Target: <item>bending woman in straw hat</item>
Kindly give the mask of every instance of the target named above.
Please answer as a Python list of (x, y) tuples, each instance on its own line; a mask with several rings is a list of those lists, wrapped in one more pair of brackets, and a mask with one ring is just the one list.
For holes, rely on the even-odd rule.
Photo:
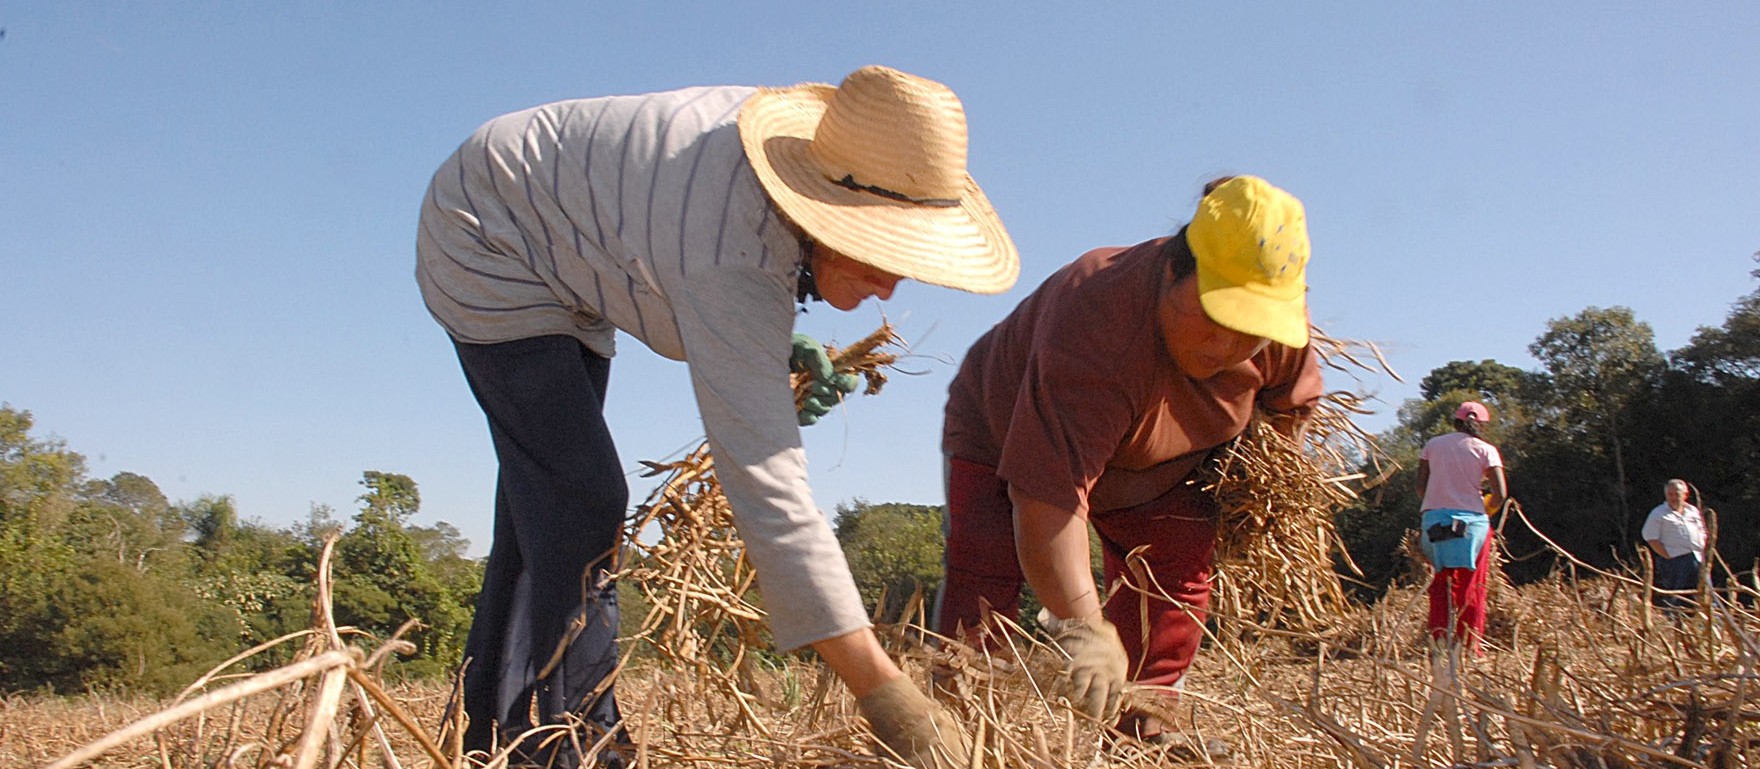
[[(985, 605), (1012, 617), (1024, 579), (1047, 610), (1040, 620), (1069, 657), (1065, 678), (1074, 706), (1092, 718), (1114, 719), (1127, 681), (1158, 686), (1173, 699), (1200, 643), (1217, 515), (1212, 497), (1187, 481), (1211, 450), (1242, 433), (1257, 407), (1280, 415), (1279, 428), (1293, 431), (1323, 393), (1321, 377), (1308, 343), (1304, 272), (1310, 250), (1300, 201), (1257, 177), (1231, 177), (1208, 184), (1192, 222), (1176, 234), (1131, 246), (1093, 250), (1055, 273), (970, 349), (950, 389), (943, 444), (949, 463), (946, 574), (937, 609), (937, 631), (981, 641)], [(1146, 594), (1127, 589), (1106, 602), (1094, 582), (1089, 562), (1089, 523), (1100, 535), (1109, 591), (1141, 564), (1151, 581), (1129, 580)], [(1162, 723), (1146, 712), (1128, 712), (1118, 726), (1132, 736), (1161, 740)]]
[[(1429, 439), (1421, 450), (1415, 485), (1421, 497), (1420, 543), (1422, 552), (1435, 571), (1429, 590), (1428, 630), (1436, 641), (1446, 641), (1450, 648), (1464, 643), (1476, 653), (1485, 629), (1491, 545), (1488, 509), (1500, 509), (1508, 493), (1500, 451), (1481, 437), (1482, 426), (1489, 421), (1489, 411), (1482, 403), (1467, 401), (1459, 406), (1453, 416), (1454, 431)], [(1488, 490), (1489, 501), (1481, 495)]]
[(629, 502), (623, 469), (601, 413), (616, 329), (664, 356), (687, 362), (718, 474), (762, 586), (779, 648), (814, 647), (857, 696), (877, 736), (908, 761), (925, 767), (963, 743), (958, 729), (907, 680), (878, 644), (838, 544), (809, 491), (800, 435), (789, 380), (796, 303), (815, 298), (847, 311), (871, 296), (886, 300), (904, 277), (979, 293), (1004, 292), (1018, 276), (1018, 254), (987, 200), (966, 172), (966, 123), (960, 103), (945, 85), (873, 66), (851, 74), (839, 87), (811, 83), (783, 89), (715, 87), (554, 103), (495, 118), (480, 128), (437, 171), (421, 211), (417, 277), (428, 308), (453, 339), (467, 380), (488, 419), (500, 466), (493, 545), (470, 637), (463, 691), (467, 749), (483, 749), (525, 731), (532, 699), (544, 724), (576, 716), (609, 731), (621, 721), (607, 677), (616, 663), (616, 594), (604, 578)]

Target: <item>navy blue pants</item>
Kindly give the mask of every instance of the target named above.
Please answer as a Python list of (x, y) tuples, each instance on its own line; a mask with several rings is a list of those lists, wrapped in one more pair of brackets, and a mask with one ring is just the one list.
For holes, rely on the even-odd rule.
[[(499, 464), (493, 540), (467, 644), (462, 696), (469, 724), (464, 736), (465, 750), (487, 750), (531, 729), (534, 709), (541, 725), (583, 719), (600, 733), (619, 728), (620, 718), (608, 677), (617, 664), (618, 611), (615, 587), (608, 581), (630, 495), (602, 410), (611, 363), (569, 336), (546, 336), (493, 344), (454, 343), (468, 383), (487, 418)], [(558, 740), (541, 753), (535, 745), (522, 745), (521, 752), (544, 765), (575, 766), (580, 760), (570, 740)], [(582, 734), (582, 747), (590, 746), (599, 734)]]
[[(1664, 590), (1684, 591), (1697, 589), (1700, 565), (1697, 556), (1690, 552), (1680, 556), (1654, 559), (1654, 586)], [(1655, 594), (1653, 604), (1675, 610), (1690, 609), (1695, 602), (1691, 596)]]

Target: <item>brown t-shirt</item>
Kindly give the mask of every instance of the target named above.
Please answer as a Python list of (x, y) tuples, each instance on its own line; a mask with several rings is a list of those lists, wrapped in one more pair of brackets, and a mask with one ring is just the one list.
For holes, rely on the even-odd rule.
[(942, 446), (948, 456), (997, 467), (999, 477), (1027, 496), (1067, 509), (1111, 510), (1152, 501), (1186, 478), (1213, 448), (1241, 434), (1256, 405), (1274, 412), (1305, 416), (1322, 394), (1322, 377), (1311, 349), (1296, 350), (1274, 343), (1251, 359), (1201, 381), (1183, 375), (1163, 341), (1158, 307), (1169, 286), (1167, 237), (1124, 248), (1097, 248), (1056, 272), (1008, 316), (972, 346), (950, 388)]

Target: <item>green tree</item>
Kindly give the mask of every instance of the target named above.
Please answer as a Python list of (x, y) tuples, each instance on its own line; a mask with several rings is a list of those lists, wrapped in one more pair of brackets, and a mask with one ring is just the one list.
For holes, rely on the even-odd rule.
[[(225, 495), (205, 495), (190, 503), (175, 506), (193, 533), (191, 586), (198, 594), (231, 610), (233, 637), (239, 645), (255, 645), (310, 626), (316, 550), (290, 531), (240, 519), (232, 497)], [(294, 649), (287, 647), (253, 659), (254, 664), (268, 666), (287, 662)]]
[(416, 482), (406, 475), (368, 470), (364, 472), (362, 483), (368, 490), (357, 499), (363, 504), (362, 517), (381, 517), (399, 526), (404, 525), (420, 508), (420, 496)]
[(931, 597), (941, 580), (944, 543), (941, 531), (942, 508), (900, 503), (871, 504), (860, 498), (837, 506), (835, 516), (836, 533), (860, 592), (867, 606), (879, 608), (878, 614), (884, 621), (897, 621), (911, 598), (919, 590)]
[(414, 534), (405, 522), (419, 511), (420, 498), (416, 483), (406, 475), (366, 470), (361, 483), (368, 490), (359, 497), (362, 507), (354, 518), (354, 524), (337, 542), (334, 561), (335, 605), (338, 622), (362, 628), (382, 638), (391, 636), (406, 620), (417, 619), (424, 625), (408, 637), (420, 650), (406, 670), (416, 675), (441, 674), (460, 656), (469, 621), (470, 595), (461, 593), (466, 586), (444, 580), (423, 550), (422, 538), (431, 543), (444, 538)]
[(1474, 394), (1475, 398), (1495, 405), (1512, 397), (1518, 397), (1532, 387), (1532, 375), (1518, 368), (1500, 363), (1491, 359), (1485, 359), (1477, 362), (1465, 361), (1452, 361), (1433, 370), (1420, 381), (1420, 392), (1425, 401), (1434, 401), (1450, 391), (1461, 391)]
[(169, 502), (155, 482), (144, 476), (129, 472), (120, 472), (105, 481), (93, 481), (87, 495), (145, 520), (153, 521), (160, 528), (169, 530), (181, 536), (184, 522), (171, 514)]
[(293, 525), (291, 532), (302, 541), (315, 548), (321, 545), (329, 536), (339, 535), (345, 530), (345, 526), (334, 519), (334, 510), (329, 505), (314, 503), (309, 508), (306, 520)]
[[(1552, 320), (1530, 348), (1545, 370), (1531, 373), (1489, 361), (1449, 363), (1431, 372), (1421, 383), (1422, 397), (1401, 405), (1398, 424), (1381, 435), (1383, 447), (1406, 469), (1339, 515), (1339, 530), (1375, 588), (1401, 569), (1390, 553), (1415, 518), (1418, 503), (1410, 474), (1423, 440), (1446, 429), (1455, 404), (1470, 397), (1492, 404), (1494, 418), (1486, 436), (1502, 450), (1513, 494), (1537, 528), (1571, 554), (1598, 566), (1611, 566), (1636, 548), (1638, 514), (1660, 500), (1662, 482), (1677, 476), (1697, 485), (1707, 505), (1722, 512), (1718, 552), (1739, 571), (1760, 556), (1760, 528), (1753, 513), (1760, 505), (1760, 413), (1760, 289), (1735, 301), (1721, 326), (1701, 328), (1688, 345), (1664, 357), (1656, 351), (1652, 331), (1626, 308), (1589, 308), (1573, 316)], [(1514, 580), (1525, 581), (1545, 575), (1554, 563), (1549, 550), (1523, 527), (1508, 526), (1505, 542), (1515, 560), (1506, 568)]]
[(138, 570), (107, 557), (92, 557), (59, 584), (40, 642), (39, 668), (30, 672), (31, 683), (65, 692), (120, 686), (162, 695), (176, 691), (231, 654), (236, 648), (226, 629), (232, 621), (222, 607), (202, 599), (182, 583)]
[(238, 515), (233, 498), (228, 495), (203, 495), (193, 502), (179, 505), (178, 512), (187, 522), (189, 528), (194, 534), (194, 546), (204, 561), (210, 564), (223, 564), (231, 554), (232, 543), (239, 529)]
[[(1657, 495), (1662, 483), (1671, 478), (1687, 479), (1698, 489), (1706, 506), (1721, 513), (1717, 551), (1739, 570), (1760, 560), (1760, 528), (1755, 515), (1760, 509), (1760, 476), (1753, 469), (1760, 466), (1760, 289), (1760, 285), (1733, 303), (1721, 326), (1700, 328), (1687, 345), (1670, 353), (1671, 368), (1651, 395), (1634, 403), (1632, 430), (1634, 482), (1641, 499)], [(1750, 274), (1760, 280), (1760, 269)]]
[(1551, 382), (1552, 402), (1556, 407), (1554, 426), (1566, 437), (1580, 439), (1585, 445), (1604, 449), (1614, 474), (1612, 489), (1622, 538), (1633, 532), (1621, 418), (1627, 406), (1653, 386), (1666, 363), (1655, 347), (1652, 327), (1636, 319), (1628, 307), (1589, 308), (1572, 317), (1549, 320), (1546, 331), (1528, 349), (1544, 365)]
[(181, 528), (155, 484), (142, 476), (124, 473), (103, 481), (86, 479), (83, 459), (58, 440), (33, 438), (31, 414), (0, 405), (0, 691), (46, 688), (71, 691), (100, 686), (144, 687), (157, 693), (186, 682), (231, 651), (231, 644), (215, 631), (224, 626), (224, 612), (193, 594), (173, 565), (181, 564)]
[(141, 571), (152, 569), (173, 576), (186, 573), (184, 537), (186, 526), (154, 482), (144, 476), (124, 471), (106, 480), (87, 480), (77, 486), (73, 494), (77, 502), (66, 522), (62, 535), (83, 552), (103, 555)]
[(1384, 449), (1393, 452), (1402, 465), (1415, 465), (1417, 453), (1429, 438), (1451, 431), (1454, 411), (1465, 401), (1477, 401), (1487, 404), (1492, 410), (1492, 421), (1487, 427), (1487, 439), (1498, 444), (1515, 436), (1534, 419), (1534, 401), (1543, 395), (1544, 379), (1517, 368), (1487, 359), (1478, 362), (1452, 361), (1433, 370), (1420, 381), (1420, 399), (1408, 400), (1398, 410), (1398, 422), (1382, 439)]
[[(88, 479), (84, 459), (59, 440), (34, 435), (32, 414), (0, 403), (0, 691), (128, 686), (160, 692), (186, 683), (242, 645), (268, 640), (308, 626), (317, 558), (325, 538), (339, 530), (326, 508), (315, 507), (306, 523), (282, 529), (243, 519), (232, 497), (208, 495), (173, 505), (147, 476), (123, 472), (106, 479)], [(456, 662), (469, 621), (468, 607), (481, 585), (481, 566), (465, 556), (469, 544), (450, 524), (410, 525), (421, 504), (417, 484), (407, 476), (368, 470), (362, 477), (361, 509), (338, 542), (335, 563), (338, 620), (385, 637), (409, 618), (426, 624), (409, 638), (421, 649), (404, 673), (440, 673)], [(259, 654), (253, 664), (273, 665), (293, 651), (284, 647), (281, 659)]]
[(431, 562), (438, 562), (450, 559), (463, 559), (470, 544), (468, 539), (464, 538), (456, 527), (444, 521), (439, 521), (433, 527), (408, 526), (409, 534), (425, 559)]
[[(1723, 324), (1718, 327), (1700, 327), (1688, 345), (1672, 354), (1671, 358), (1683, 372), (1697, 380), (1709, 384), (1730, 383), (1740, 386), (1760, 381), (1760, 286), (1735, 302)], [(1749, 273), (1760, 281), (1760, 268)], [(1751, 258), (1760, 263), (1760, 251)]]
[(33, 415), (0, 403), (0, 690), (10, 691), (41, 686), (51, 653), (42, 636), (55, 630), (50, 624), (57, 591), (74, 573), (78, 554), (58, 536), (59, 524), (74, 506), (71, 487), (84, 477), (84, 459), (57, 440), (32, 437)]
[(59, 439), (41, 439), (30, 436), (34, 421), (30, 412), (13, 409), (9, 404), (0, 404), (0, 525), (22, 531), (56, 531), (76, 504), (71, 492), (77, 482), (85, 479), (84, 457), (69, 450)]
[[(1546, 397), (1543, 377), (1490, 359), (1478, 361), (1452, 361), (1431, 371), (1420, 382), (1421, 398), (1408, 400), (1399, 407), (1397, 423), (1377, 437), (1382, 448), (1399, 467), (1385, 482), (1339, 512), (1335, 523), (1354, 561), (1364, 571), (1365, 592), (1374, 595), (1406, 572), (1407, 563), (1399, 557), (1399, 549), (1408, 532), (1416, 528), (1422, 501), (1416, 489), (1416, 470), (1423, 445), (1432, 438), (1453, 431), (1453, 414), (1461, 403), (1471, 400), (1488, 404), (1494, 417), (1481, 434), (1500, 449), (1513, 493), (1521, 494), (1531, 464), (1527, 456), (1536, 414), (1545, 410), (1535, 402)], [(1522, 543), (1531, 547), (1531, 538)]]

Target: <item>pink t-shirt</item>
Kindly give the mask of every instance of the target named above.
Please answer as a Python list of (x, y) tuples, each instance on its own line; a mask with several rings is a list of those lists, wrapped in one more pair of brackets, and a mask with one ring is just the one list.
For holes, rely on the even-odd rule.
[(1463, 432), (1456, 431), (1430, 439), (1421, 451), (1420, 459), (1428, 463), (1429, 474), (1421, 510), (1448, 509), (1484, 511), (1484, 504), (1481, 489), (1485, 472), (1490, 468), (1503, 466), (1498, 448), (1485, 441)]

